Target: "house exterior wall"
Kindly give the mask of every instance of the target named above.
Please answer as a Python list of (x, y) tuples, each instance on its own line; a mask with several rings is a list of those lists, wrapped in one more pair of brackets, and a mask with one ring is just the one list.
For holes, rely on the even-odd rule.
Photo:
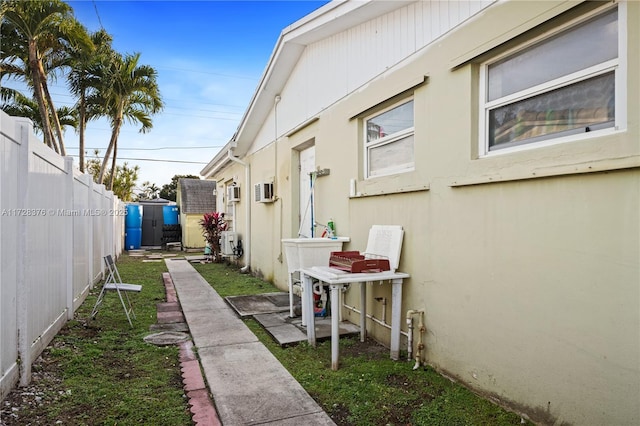
[[(245, 251), (247, 251), (246, 244), (246, 229), (247, 207), (252, 208), (253, 192), (253, 187), (246, 183), (246, 171), (243, 165), (233, 162), (219, 173), (211, 177), (217, 182), (216, 211), (225, 213), (225, 219), (227, 223), (227, 230), (238, 232), (238, 237), (242, 242)], [(227, 200), (226, 187), (235, 182), (240, 185), (241, 196), (239, 201), (231, 203)]]
[[(273, 177), (278, 201), (267, 205), (251, 205), (251, 267), (283, 290), (287, 288), (287, 269), (279, 239), (297, 236), (297, 149), (315, 142), (317, 167), (330, 169), (330, 175), (317, 179), (315, 193), (317, 222), (335, 219), (339, 234), (352, 238), (344, 249), (364, 251), (369, 228), (375, 224), (403, 225), (405, 235), (399, 270), (412, 274), (404, 286), (402, 309), (425, 309), (427, 362), (478, 391), (525, 414), (537, 422), (585, 424), (637, 424), (640, 420), (640, 220), (640, 24), (640, 2), (621, 3), (621, 29), (626, 31), (626, 129), (564, 143), (484, 157), (479, 157), (479, 63), (525, 38), (562, 24), (566, 17), (543, 23), (563, 13), (577, 14), (578, 8), (592, 8), (595, 2), (498, 2), (404, 60), (391, 59), (388, 71), (368, 75), (368, 83), (349, 86), (344, 81), (322, 80), (300, 62), (282, 93), (277, 115), (278, 123), (266, 123), (245, 161), (251, 165), (251, 184)], [(364, 180), (362, 119), (369, 111), (392, 103), (397, 96), (413, 94), (415, 123), (415, 171)], [(382, 309), (376, 298), (392, 299), (388, 285), (374, 285), (368, 293), (370, 313), (379, 318)], [(313, 76), (316, 93), (346, 93), (342, 98), (325, 102), (304, 91)], [(369, 322), (369, 333), (382, 342), (389, 342), (389, 330)], [(335, 35), (335, 47), (354, 43), (347, 33)], [(344, 302), (358, 307), (358, 291), (348, 290)], [(243, 177), (234, 163), (232, 169), (219, 171), (215, 179), (234, 173)], [(273, 129), (281, 129), (276, 143), (264, 144)], [(356, 179), (359, 196), (350, 197), (349, 180)], [(311, 56), (326, 40), (307, 48)], [(381, 52), (360, 46), (368, 55)], [(314, 116), (318, 118), (304, 127), (303, 122)], [(342, 317), (357, 322), (346, 310)]]
[(416, 2), (307, 46), (284, 89), (281, 93), (282, 100), (277, 109), (277, 130), (274, 125), (274, 110), (266, 120), (252, 147), (252, 151), (257, 151), (273, 141), (275, 132), (281, 135), (295, 128), (301, 123), (328, 108), (336, 102), (367, 84), (373, 78), (435, 40), (462, 22), (490, 5), (494, 1), (453, 1), (427, 0)]

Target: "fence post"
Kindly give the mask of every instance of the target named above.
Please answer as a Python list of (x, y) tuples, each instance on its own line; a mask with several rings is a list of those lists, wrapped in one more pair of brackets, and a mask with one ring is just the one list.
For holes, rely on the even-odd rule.
[[(73, 256), (74, 234), (74, 216), (70, 215), (65, 218), (65, 229), (63, 247), (64, 247), (62, 255), (64, 260), (67, 290), (67, 319), (72, 320), (74, 316), (74, 277)], [(73, 158), (67, 155), (64, 159), (65, 171), (67, 175), (66, 182), (66, 187), (64, 191), (64, 207), (67, 211), (72, 212), (74, 208), (74, 181)], [(79, 214), (78, 211), (73, 214)]]
[[(29, 384), (31, 377), (31, 344), (29, 336), (29, 314), (28, 310), (29, 298), (29, 286), (25, 279), (26, 269), (26, 253), (27, 219), (26, 215), (20, 215), (17, 221), (18, 228), (16, 246), (16, 304), (18, 340), (18, 357), (20, 361), (20, 385), (25, 386)], [(23, 209), (27, 205), (29, 186), (29, 178), (30, 136), (32, 132), (32, 123), (24, 119), (17, 119), (15, 129), (16, 136), (20, 143), (18, 158), (17, 209)]]
[[(113, 251), (113, 219), (107, 215), (104, 215), (102, 224), (106, 230), (104, 237), (103, 245), (105, 250), (105, 256), (109, 254), (116, 258), (116, 255)], [(104, 193), (104, 197), (102, 207), (107, 211), (113, 208), (113, 191), (105, 190)]]
[[(105, 273), (104, 265), (101, 260), (106, 256), (105, 250), (105, 246), (104, 235), (105, 235), (104, 228), (104, 217), (100, 215), (96, 217), (100, 226), (100, 241), (99, 243), (100, 247), (99, 260), (100, 258), (101, 272), (103, 279), (104, 277), (104, 271)], [(104, 199), (106, 191), (106, 187), (103, 183), (100, 186), (100, 199), (97, 208), (100, 209), (104, 209)]]
[[(93, 216), (89, 216), (90, 218), (88, 228), (88, 233), (87, 237), (89, 249), (89, 254), (88, 258), (89, 260), (88, 277), (90, 288), (93, 288), (95, 275), (94, 266), (95, 253), (94, 246), (94, 222)], [(85, 178), (88, 176), (89, 178), (87, 187), (88, 195), (88, 203), (87, 207), (91, 212), (94, 208), (93, 204), (93, 200), (94, 182), (91, 176), (85, 174)]]

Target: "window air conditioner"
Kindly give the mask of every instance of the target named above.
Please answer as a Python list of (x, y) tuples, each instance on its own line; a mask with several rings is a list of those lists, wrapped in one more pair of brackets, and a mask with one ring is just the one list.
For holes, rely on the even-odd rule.
[(228, 186), (227, 189), (227, 201), (230, 202), (236, 202), (240, 201), (241, 191), (240, 192), (240, 187), (236, 185), (232, 185), (234, 186)]
[(234, 256), (234, 249), (237, 244), (237, 233), (233, 231), (222, 231), (220, 239), (220, 248), (222, 256)]
[(273, 187), (273, 183), (266, 183), (264, 182), (262, 183), (255, 184), (255, 201), (265, 203), (273, 202), (274, 200)]

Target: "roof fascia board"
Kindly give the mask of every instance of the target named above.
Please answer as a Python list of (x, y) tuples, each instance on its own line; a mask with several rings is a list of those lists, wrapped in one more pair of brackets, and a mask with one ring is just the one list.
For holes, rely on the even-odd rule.
[[(299, 44), (307, 45), (331, 36), (390, 12), (416, 2), (416, 0), (370, 0), (366, 1), (358, 0), (350, 0), (341, 2), (333, 2), (296, 22), (283, 30), (282, 35), (286, 38), (293, 40)], [(331, 8), (325, 7), (331, 5)]]
[(214, 157), (200, 172), (200, 175), (204, 177), (205, 179), (210, 177), (221, 169), (229, 162), (228, 155), (228, 151), (235, 148), (237, 145), (235, 141), (236, 140), (232, 140), (226, 144)]

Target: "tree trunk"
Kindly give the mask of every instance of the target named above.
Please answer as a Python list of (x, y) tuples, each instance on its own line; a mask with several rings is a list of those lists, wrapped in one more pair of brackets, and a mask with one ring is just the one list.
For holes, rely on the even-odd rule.
[(54, 122), (55, 128), (58, 138), (58, 142), (60, 150), (60, 154), (66, 157), (66, 153), (61, 125), (52, 99), (49, 92), (48, 87), (44, 73), (44, 68), (43, 70), (42, 65), (38, 60), (39, 71), (41, 78), (41, 83), (43, 91), (46, 97), (47, 102), (50, 110), (51, 116)]
[(80, 172), (84, 173), (85, 169), (85, 138), (86, 116), (86, 112), (85, 93), (83, 89), (80, 94), (79, 109), (79, 168)]
[(113, 190), (114, 181), (115, 177), (116, 169), (117, 147), (117, 137), (114, 146), (112, 159), (112, 163), (110, 175), (109, 185), (108, 190)]
[(29, 40), (29, 71), (32, 77), (34, 93), (41, 117), (45, 145), (46, 144), (57, 152), (59, 152), (56, 142), (52, 138), (52, 132), (48, 114), (44, 99), (39, 68), (40, 63), (38, 57), (36, 44), (35, 40)]
[[(104, 177), (109, 158), (114, 150), (122, 123), (122, 118), (120, 115), (115, 121), (112, 131), (112, 134), (109, 145), (105, 154), (100, 171), (98, 183), (102, 184), (104, 181)], [(115, 154), (114, 156), (114, 163), (115, 161)]]
[(113, 150), (113, 147), (115, 142), (114, 138), (115, 136), (113, 132), (107, 149), (107, 150), (103, 159), (98, 178), (98, 183), (101, 184), (104, 182), (104, 177), (106, 169), (106, 166)]

